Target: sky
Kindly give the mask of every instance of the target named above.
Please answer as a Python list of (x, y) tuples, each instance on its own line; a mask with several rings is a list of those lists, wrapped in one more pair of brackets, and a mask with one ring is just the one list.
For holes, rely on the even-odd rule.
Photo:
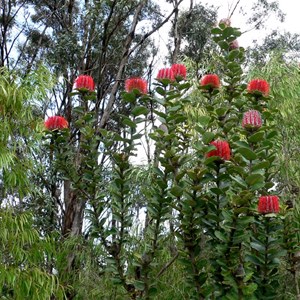
[[(299, 1), (295, 0), (278, 0), (279, 8), (286, 14), (284, 23), (281, 23), (274, 17), (267, 19), (266, 24), (266, 29), (257, 31), (256, 29), (244, 34), (245, 35), (240, 38), (240, 42), (245, 44), (245, 46), (249, 46), (253, 39), (262, 40), (265, 34), (275, 29), (282, 31), (289, 31), (293, 33), (299, 33), (298, 24), (300, 5)], [(233, 26), (241, 28), (242, 32), (249, 29), (249, 25), (245, 24), (245, 19), (239, 12), (240, 7), (243, 7), (244, 11), (248, 9), (249, 14), (252, 4), (257, 1), (253, 0), (241, 0), (238, 7), (233, 15), (231, 19)], [(229, 9), (227, 8), (238, 2), (235, 0), (211, 0), (209, 3), (219, 8), (219, 19), (228, 16)], [(205, 3), (205, 2), (197, 0), (195, 2)], [(189, 0), (183, 0), (185, 1), (189, 2)]]
[[(299, 22), (300, 0), (277, 0), (279, 4), (279, 8), (286, 14), (285, 20), (282, 24), (273, 17), (268, 18), (265, 23), (266, 28), (262, 30), (252, 30), (242, 35), (239, 39), (239, 45), (245, 47), (250, 46), (253, 40), (262, 41), (265, 35), (275, 29), (277, 29), (282, 32), (289, 31), (292, 33), (300, 33), (300, 30), (298, 24)], [(240, 0), (239, 4), (232, 17), (231, 16), (232, 26), (240, 28), (242, 32), (247, 31), (252, 27), (245, 23), (245, 17), (239, 12), (241, 7), (250, 14), (252, 5), (258, 0)], [(203, 5), (212, 5), (218, 8), (218, 19), (227, 18), (232, 8), (238, 0), (194, 0), (194, 5), (200, 3)], [(168, 41), (166, 32), (168, 31), (166, 26), (160, 30), (160, 45), (164, 48)], [(180, 8), (188, 8), (190, 4), (190, 0), (184, 0)], [(169, 11), (172, 6), (168, 6), (164, 3), (163, 8), (166, 12)], [(271, 0), (267, 1), (271, 3)], [(162, 1), (157, 0), (158, 2)]]

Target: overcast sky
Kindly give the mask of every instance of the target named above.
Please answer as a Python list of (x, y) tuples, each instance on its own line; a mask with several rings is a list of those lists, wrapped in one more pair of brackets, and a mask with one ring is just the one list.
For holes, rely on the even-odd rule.
[[(286, 14), (285, 21), (282, 23), (278, 22), (274, 17), (267, 19), (266, 24), (266, 29), (258, 31), (257, 30), (253, 30), (245, 34), (240, 38), (240, 42), (247, 44), (244, 46), (248, 46), (251, 43), (253, 39), (261, 40), (267, 32), (277, 29), (281, 31), (289, 31), (293, 33), (298, 33), (299, 29), (298, 23), (299, 21), (299, 15), (300, 5), (299, 0), (279, 0), (278, 2), (281, 10)], [(244, 10), (249, 10), (249, 14), (252, 4), (257, 1), (251, 0), (241, 0), (237, 9), (233, 15), (232, 20), (232, 25), (236, 27), (240, 27), (242, 32), (249, 29), (249, 25), (245, 25), (245, 19), (239, 12), (240, 7), (243, 7)], [(219, 8), (219, 18), (228, 16), (229, 8), (231, 6), (237, 2), (236, 0), (210, 0), (209, 3)], [(205, 3), (205, 1), (196, 0), (195, 2)]]
[[(280, 8), (286, 15), (284, 23), (279, 22), (273, 17), (267, 19), (266, 24), (266, 29), (258, 31), (252, 30), (243, 35), (239, 40), (241, 45), (244, 44), (245, 47), (250, 45), (253, 39), (261, 40), (267, 32), (269, 32), (274, 29), (278, 29), (281, 31), (289, 31), (293, 33), (299, 33), (296, 31), (300, 31), (298, 25), (299, 21), (300, 1), (298, 0), (278, 0), (279, 6)], [(232, 21), (232, 26), (240, 28), (242, 32), (250, 29), (250, 26), (245, 23), (245, 18), (239, 12), (241, 7), (246, 11), (251, 12), (251, 8), (253, 4), (257, 0), (241, 0), (231, 19)], [(202, 0), (194, 0), (194, 3), (200, 3), (205, 4), (212, 5), (218, 8), (219, 19), (229, 16), (229, 13), (237, 2), (237, 0), (212, 0), (208, 1)], [(183, 6), (188, 5), (190, 1), (188, 0), (183, 0)]]
[[(239, 39), (244, 42), (245, 42), (247, 47), (251, 43), (253, 39), (259, 40), (263, 38), (265, 34), (273, 29), (278, 29), (282, 31), (286, 30), (297, 34), (300, 30), (298, 25), (299, 23), (300, 0), (278, 0), (279, 6), (282, 11), (286, 14), (285, 21), (282, 23), (278, 22), (274, 17), (268, 18), (266, 22), (266, 29), (258, 31), (253, 30), (247, 33)], [(250, 29), (249, 25), (245, 24), (245, 17), (239, 12), (241, 7), (246, 11), (251, 12), (251, 8), (253, 4), (257, 0), (241, 0), (231, 19), (232, 21), (232, 26), (240, 28), (242, 32)], [(229, 16), (230, 12), (235, 4), (237, 3), (237, 0), (212, 0), (208, 1), (204, 0), (194, 0), (194, 4), (201, 3), (208, 6), (212, 5), (218, 8), (218, 18), (220, 19)], [(191, 0), (184, 0), (181, 6), (188, 8)], [(167, 9), (167, 7), (164, 3), (164, 9)], [(160, 2), (159, 0), (156, 1)]]

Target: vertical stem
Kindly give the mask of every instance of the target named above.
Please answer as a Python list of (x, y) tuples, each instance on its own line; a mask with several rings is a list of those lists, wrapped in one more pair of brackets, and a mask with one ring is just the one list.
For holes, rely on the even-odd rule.
[[(217, 218), (218, 222), (217, 225), (217, 229), (219, 229), (220, 215), (220, 197), (219, 192), (216, 197), (217, 203)], [(220, 173), (220, 164), (218, 163), (216, 163), (216, 168), (217, 166), (216, 173), (216, 181), (217, 187), (219, 190), (220, 186), (220, 181), (219, 177)]]
[(268, 244), (269, 234), (269, 218), (265, 218), (265, 223), (264, 221), (265, 229), (265, 247), (264, 264), (264, 268), (262, 276), (263, 290), (263, 295), (267, 292), (266, 289), (267, 278), (268, 270), (268, 250), (269, 242)]

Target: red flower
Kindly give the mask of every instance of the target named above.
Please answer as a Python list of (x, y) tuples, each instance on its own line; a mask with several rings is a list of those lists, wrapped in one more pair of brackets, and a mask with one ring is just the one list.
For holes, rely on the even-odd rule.
[(230, 147), (227, 141), (224, 141), (218, 140), (216, 141), (212, 141), (210, 144), (216, 147), (216, 150), (213, 150), (207, 153), (206, 157), (218, 156), (223, 160), (230, 160), (230, 155), (231, 157), (230, 151)]
[(220, 81), (218, 75), (214, 74), (206, 74), (208, 75), (204, 75), (201, 80), (200, 83), (201, 86), (208, 86), (212, 89), (216, 89), (220, 87)]
[(269, 92), (269, 85), (267, 81), (262, 79), (252, 79), (248, 84), (247, 89), (248, 93), (252, 93), (259, 92), (265, 96), (268, 96)]
[(49, 117), (44, 123), (45, 127), (49, 130), (60, 130), (66, 128), (68, 128), (69, 125), (67, 120), (64, 118), (60, 116), (51, 116), (53, 117)]
[(246, 112), (245, 112), (243, 116), (242, 125), (245, 129), (257, 129), (261, 127), (262, 125), (262, 120), (261, 116), (259, 112), (255, 110), (250, 110)]
[(92, 77), (88, 75), (80, 75), (75, 79), (74, 88), (76, 90), (84, 92), (89, 91), (91, 92), (95, 90), (95, 85), (94, 81)]
[(139, 91), (142, 94), (147, 94), (148, 89), (147, 88), (147, 81), (141, 78), (135, 77), (131, 78), (130, 78), (125, 81), (125, 88), (126, 92), (130, 93), (131, 92), (135, 89)]
[(172, 72), (173, 70), (174, 76), (175, 78), (184, 79), (186, 79), (187, 71), (185, 65), (181, 64), (174, 64), (171, 66)]
[(259, 199), (258, 208), (258, 212), (262, 214), (274, 213), (278, 213), (279, 211), (279, 200), (277, 196), (273, 195), (274, 196), (261, 196)]
[(168, 79), (172, 81), (175, 79), (173, 70), (170, 68), (164, 68), (159, 70), (157, 75), (156, 78), (156, 79), (160, 80), (161, 79)]

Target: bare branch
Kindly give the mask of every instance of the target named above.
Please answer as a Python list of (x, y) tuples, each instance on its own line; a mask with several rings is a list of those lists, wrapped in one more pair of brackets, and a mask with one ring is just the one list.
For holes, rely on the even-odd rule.
[(169, 21), (173, 14), (175, 13), (179, 6), (183, 1), (184, 0), (180, 0), (169, 15), (165, 18), (166, 19), (150, 31), (144, 35), (141, 39), (139, 43), (138, 43), (130, 50), (129, 55), (131, 55), (139, 46), (143, 44), (144, 41), (159, 29), (165, 24)]
[(157, 277), (160, 277), (171, 265), (175, 262), (179, 255), (178, 251), (173, 258), (166, 264), (164, 265), (157, 275)]
[(229, 16), (229, 19), (232, 17), (235, 11), (241, 0), (238, 0), (235, 5), (235, 6)]
[(129, 52), (130, 46), (131, 46), (138, 21), (138, 18), (140, 14), (142, 9), (146, 2), (146, 0), (142, 1), (141, 1), (136, 10), (133, 18), (132, 25), (128, 34), (125, 42), (124, 49), (118, 72), (116, 78), (116, 80), (112, 88), (111, 94), (106, 107), (103, 113), (102, 117), (100, 121), (99, 128), (103, 128), (105, 127), (108, 120), (114, 103), (118, 88), (124, 72), (125, 66), (127, 62), (131, 52)]

